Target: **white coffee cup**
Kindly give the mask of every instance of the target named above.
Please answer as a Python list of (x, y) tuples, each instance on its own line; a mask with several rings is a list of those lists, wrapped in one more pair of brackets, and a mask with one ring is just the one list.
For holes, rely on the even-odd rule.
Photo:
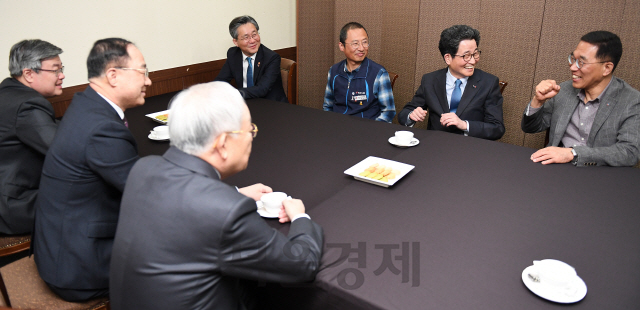
[(534, 272), (536, 272), (541, 284), (548, 285), (559, 288), (566, 288), (572, 283), (577, 276), (575, 269), (571, 266), (561, 261), (552, 259), (545, 259), (538, 261), (533, 261), (534, 267)]
[(261, 200), (265, 209), (268, 213), (275, 214), (279, 212), (282, 205), (282, 202), (288, 198), (287, 194), (282, 192), (273, 192), (262, 195)]
[(409, 131), (396, 131), (395, 134), (396, 143), (400, 145), (409, 145), (414, 136), (413, 132)]
[(150, 134), (151, 138), (156, 139), (160, 139), (162, 140), (169, 139), (169, 127), (165, 125), (161, 126), (158, 126), (153, 129)]

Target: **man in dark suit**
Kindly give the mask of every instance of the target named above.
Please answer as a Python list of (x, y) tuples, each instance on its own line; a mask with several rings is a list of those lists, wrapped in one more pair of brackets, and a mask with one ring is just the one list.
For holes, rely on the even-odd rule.
[(594, 31), (583, 36), (575, 49), (568, 57), (572, 79), (559, 85), (553, 80), (544, 80), (536, 86), (534, 95), (523, 116), (521, 125), (524, 132), (533, 133), (549, 129), (549, 145), (531, 155), (532, 161), (545, 164), (570, 162), (580, 167), (597, 165), (622, 166), (632, 166), (638, 163), (640, 152), (640, 92), (622, 80), (612, 75), (622, 55), (622, 46), (619, 36), (607, 31)]
[(45, 98), (62, 94), (62, 83), (64, 78), (62, 62), (58, 55), (62, 53), (61, 49), (51, 43), (40, 40), (24, 40), (12, 46), (9, 57), (9, 67), (11, 78), (6, 78), (0, 85), (0, 234), (20, 234), (29, 233), (33, 230), (34, 204), (37, 196), (44, 157), (53, 139), (57, 126), (52, 105)]
[(309, 281), (315, 277), (320, 263), (323, 239), (321, 227), (310, 220), (301, 201), (296, 199), (284, 201), (279, 213), (280, 222), (292, 221), (288, 237), (269, 227), (256, 211), (256, 202), (265, 193), (272, 192), (271, 188), (261, 184), (238, 189), (225, 183), (221, 180), (245, 169), (249, 159), (252, 142), (258, 131), (242, 98), (230, 85), (218, 81), (194, 86), (178, 95), (173, 102), (169, 124), (171, 147), (163, 156), (150, 156), (142, 159), (133, 167), (124, 191), (111, 262), (110, 298), (113, 309), (244, 309), (245, 302), (239, 278), (287, 283)]
[(36, 204), (35, 227), (33, 244), (36, 264), (40, 275), (53, 291), (66, 300), (77, 301), (108, 295), (110, 255), (118, 217), (122, 192), (130, 170), (138, 158), (136, 141), (129, 130), (123, 113), (126, 109), (144, 104), (145, 89), (151, 84), (143, 55), (131, 42), (116, 37), (97, 41), (90, 52), (87, 62), (90, 83), (84, 92), (75, 95), (59, 126), (57, 133), (45, 159), (40, 186), (40, 192)]
[(428, 114), (428, 120), (427, 129), (445, 131), (485, 139), (496, 140), (502, 137), (505, 132), (502, 107), (503, 99), (499, 89), (499, 81), (497, 77), (475, 68), (482, 53), (478, 49), (480, 38), (479, 31), (465, 25), (456, 25), (444, 30), (441, 34), (439, 45), (439, 49), (448, 67), (443, 69), (426, 74), (422, 78), (421, 84), (414, 97), (403, 109), (398, 116), (399, 123), (408, 126), (412, 126), (417, 122), (424, 121)]
[(280, 70), (281, 58), (278, 54), (261, 44), (258, 24), (251, 16), (245, 15), (233, 19), (229, 25), (229, 31), (234, 43), (235, 47), (230, 48), (227, 53), (227, 59), (223, 67), (215, 80), (229, 82), (235, 78), (236, 87), (240, 92), (244, 99), (263, 98), (289, 103), (282, 85), (282, 79)]

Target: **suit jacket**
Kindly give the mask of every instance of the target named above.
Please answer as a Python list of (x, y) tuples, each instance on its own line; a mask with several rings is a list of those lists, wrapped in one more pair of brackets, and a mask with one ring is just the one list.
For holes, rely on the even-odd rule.
[(73, 289), (104, 289), (108, 287), (109, 264), (119, 211), (122, 192), (130, 170), (138, 158), (136, 141), (114, 108), (89, 86), (85, 91), (75, 95), (60, 124), (51, 147), (46, 156), (43, 169), (39, 195), (36, 202), (35, 227), (32, 244), (38, 271), (44, 281), (60, 288)]
[[(141, 159), (133, 168), (124, 192), (111, 263), (110, 300), (113, 309), (243, 309), (238, 284), (240, 278), (288, 283), (314, 280), (320, 263), (323, 238), (320, 226), (305, 218), (300, 218), (291, 223), (288, 237), (269, 227), (256, 211), (256, 202), (221, 181), (217, 172), (210, 164), (201, 159), (172, 147), (162, 156), (151, 156)], [(291, 245), (299, 246), (298, 250), (292, 250)]]
[[(473, 76), (469, 77), (458, 107), (456, 113), (459, 119), (469, 121), (469, 136), (493, 140), (501, 138), (505, 131), (502, 106), (503, 98), (500, 92), (498, 77), (475, 68)], [(445, 127), (440, 124), (441, 114), (450, 112), (446, 91), (446, 79), (447, 67), (427, 74), (423, 75), (421, 84), (413, 98), (403, 109), (398, 116), (399, 123), (403, 125), (409, 125), (407, 121), (409, 115), (417, 106), (429, 111), (427, 129), (445, 131), (463, 135), (463, 131), (454, 126)]]
[(0, 85), (0, 229), (0, 233), (9, 234), (18, 234), (29, 233), (33, 230), (34, 205), (38, 191), (39, 182), (45, 155), (53, 139), (57, 126), (52, 105), (37, 91), (12, 78), (7, 78)]
[(215, 80), (229, 82), (233, 79), (235, 79), (237, 89), (239, 89), (244, 99), (263, 98), (289, 103), (283, 88), (281, 73), (280, 69), (281, 59), (280, 55), (261, 44), (257, 53), (255, 60), (253, 78), (254, 86), (243, 88), (243, 62), (246, 58), (239, 47), (231, 47), (227, 53), (227, 60)]
[[(633, 166), (638, 162), (640, 154), (640, 92), (622, 80), (614, 76), (602, 97), (586, 145), (573, 147), (577, 154), (577, 166), (607, 165), (612, 166)], [(559, 146), (574, 112), (579, 103), (578, 94), (582, 89), (573, 88), (572, 81), (567, 81), (560, 84), (561, 88), (557, 95), (546, 101), (542, 109), (529, 116), (523, 115), (521, 126), (523, 131), (527, 133), (534, 133), (550, 129), (548, 146)]]

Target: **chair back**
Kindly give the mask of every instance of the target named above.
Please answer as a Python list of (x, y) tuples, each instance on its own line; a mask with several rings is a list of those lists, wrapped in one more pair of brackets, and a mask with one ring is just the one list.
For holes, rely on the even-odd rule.
[(285, 58), (281, 58), (281, 63), (280, 67), (282, 79), (283, 86), (284, 90), (287, 95), (288, 101), (292, 104), (297, 104), (297, 63), (290, 59)]
[(13, 254), (29, 249), (30, 246), (31, 236), (30, 234), (26, 234), (22, 235), (16, 235), (0, 236), (0, 257), (9, 255)]
[(499, 81), (500, 89), (501, 95), (508, 84), (508, 82), (504, 81)]
[(397, 78), (398, 78), (398, 74), (388, 71), (388, 73), (391, 83), (391, 87), (393, 91), (393, 89), (394, 85)]
[(40, 277), (33, 256), (23, 258), (0, 268), (0, 290), (7, 306), (14, 308), (47, 310), (48, 309), (83, 310), (110, 310), (109, 301), (107, 297), (95, 299), (83, 302), (67, 302), (55, 294)]

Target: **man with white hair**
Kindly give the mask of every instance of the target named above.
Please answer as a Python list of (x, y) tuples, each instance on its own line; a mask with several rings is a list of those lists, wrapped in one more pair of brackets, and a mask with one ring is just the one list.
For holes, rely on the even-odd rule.
[(269, 187), (259, 184), (237, 189), (220, 181), (245, 169), (250, 156), (252, 141), (259, 129), (251, 121), (250, 112), (240, 94), (229, 83), (213, 82), (193, 86), (179, 94), (173, 102), (170, 113), (169, 124), (171, 147), (163, 156), (149, 156), (138, 161), (131, 170), (123, 196), (112, 255), (110, 281), (110, 298), (113, 309), (244, 309), (246, 300), (238, 282), (240, 278), (287, 283), (309, 281), (314, 278), (319, 268), (323, 238), (321, 227), (310, 220), (302, 201), (295, 199), (284, 201), (279, 214), (280, 222), (292, 221), (288, 237), (269, 227), (256, 211), (256, 202), (263, 194), (273, 191)]

